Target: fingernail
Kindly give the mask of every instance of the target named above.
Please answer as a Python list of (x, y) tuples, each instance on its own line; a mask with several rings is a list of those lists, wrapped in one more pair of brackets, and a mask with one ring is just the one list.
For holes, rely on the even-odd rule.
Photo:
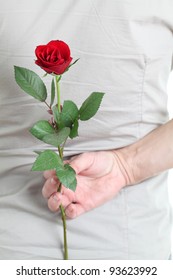
[(51, 178), (51, 182), (50, 180), (51, 184), (56, 185), (57, 183), (56, 179), (55, 178)]
[(59, 201), (59, 197), (58, 199), (56, 192), (53, 196), (54, 201), (58, 202)]

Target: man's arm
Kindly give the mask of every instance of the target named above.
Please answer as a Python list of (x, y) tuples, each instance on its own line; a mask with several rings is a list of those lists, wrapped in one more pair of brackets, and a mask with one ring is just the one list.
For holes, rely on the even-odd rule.
[(154, 130), (143, 138), (133, 144), (121, 149), (116, 150), (115, 152), (117, 155), (128, 175), (130, 184), (136, 184), (150, 177), (152, 177), (160, 173), (173, 167), (173, 120), (170, 121)]
[(72, 191), (63, 187), (61, 194), (56, 192), (59, 183), (54, 171), (46, 171), (44, 174), (46, 181), (43, 187), (43, 196), (48, 199), (48, 207), (53, 211), (58, 211), (60, 204), (64, 204), (66, 215), (70, 218), (74, 218), (84, 213), (105, 203), (114, 197), (124, 186), (136, 184), (148, 178), (156, 175), (164, 171), (173, 167), (173, 119), (167, 123), (154, 130), (143, 138), (135, 143), (126, 147), (112, 151), (89, 152), (76, 156), (70, 160), (70, 164), (76, 172), (77, 176), (77, 187), (75, 192)]

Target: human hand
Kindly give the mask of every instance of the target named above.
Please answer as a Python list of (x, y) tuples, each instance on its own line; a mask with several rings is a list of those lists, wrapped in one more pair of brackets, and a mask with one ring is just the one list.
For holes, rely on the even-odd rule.
[(59, 184), (58, 178), (56, 176), (54, 171), (45, 171), (44, 176), (46, 180), (42, 192), (44, 197), (48, 199), (48, 207), (53, 211), (57, 211), (61, 203), (65, 209), (66, 216), (70, 218), (74, 218), (84, 213), (105, 203), (111, 199), (119, 192), (121, 188), (129, 184), (129, 179), (127, 173), (124, 169), (124, 167), (115, 151), (100, 151), (98, 152), (90, 152), (81, 154), (71, 158), (68, 162), (75, 171), (77, 176), (77, 187), (75, 192), (62, 186), (62, 190), (61, 193), (57, 192), (57, 188)]

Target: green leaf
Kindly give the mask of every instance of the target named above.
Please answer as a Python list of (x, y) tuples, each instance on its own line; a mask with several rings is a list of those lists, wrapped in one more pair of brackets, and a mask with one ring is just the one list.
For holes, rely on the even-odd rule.
[(57, 168), (57, 166), (63, 166), (63, 163), (59, 155), (57, 154), (53, 151), (49, 150), (46, 150), (40, 154), (36, 159), (33, 165), (31, 170), (34, 171), (39, 171), (52, 170)]
[(54, 107), (53, 105), (52, 112), (53, 110), (53, 115), (54, 119), (58, 126), (59, 127), (60, 127), (61, 121), (61, 113), (59, 113), (57, 105), (55, 105)]
[(62, 110), (61, 115), (61, 122), (62, 122), (64, 126), (68, 127), (72, 127), (71, 126), (78, 117), (78, 109), (76, 105), (73, 101), (69, 100), (65, 100), (67, 101), (64, 101)]
[(72, 189), (70, 190), (75, 191), (77, 183), (76, 176), (76, 174), (74, 170), (70, 165), (66, 164), (64, 166), (60, 165), (59, 164), (56, 168), (56, 174), (60, 182), (67, 188)]
[(78, 120), (75, 120), (74, 124), (72, 126), (69, 137), (72, 139), (78, 136), (78, 129), (79, 125)]
[(30, 131), (34, 137), (35, 136), (38, 139), (46, 143), (54, 146), (57, 147), (61, 144), (66, 140), (70, 133), (70, 128), (66, 127), (62, 128), (62, 129), (57, 131), (52, 127), (48, 121), (42, 120), (34, 124), (34, 125), (30, 130)]
[(41, 78), (34, 72), (28, 69), (22, 67), (14, 66), (15, 74), (15, 79), (20, 88), (23, 90), (28, 94), (32, 96), (36, 99), (43, 102), (44, 101), (46, 100), (47, 96), (47, 92), (46, 87)]
[(68, 137), (70, 133), (70, 128), (66, 127), (65, 127), (53, 134), (47, 134), (43, 137), (42, 141), (46, 143), (54, 146), (57, 147), (63, 143), (64, 142), (65, 142)]
[(40, 140), (43, 140), (44, 136), (48, 134), (48, 135), (50, 134), (54, 134), (55, 132), (54, 128), (52, 127), (48, 121), (44, 120), (39, 120), (41, 121), (36, 122), (32, 128), (30, 130), (31, 134)]
[(100, 106), (104, 93), (98, 92), (94, 92), (85, 100), (80, 108), (79, 112), (79, 116), (80, 120), (85, 121), (93, 117), (97, 112)]
[(55, 98), (55, 86), (54, 79), (53, 77), (51, 84), (51, 99), (50, 106), (52, 106), (54, 102)]
[(38, 155), (39, 155), (44, 151), (42, 151), (36, 150), (32, 152), (36, 153)]
[(58, 128), (69, 127), (71, 128), (74, 123), (78, 118), (79, 111), (76, 105), (73, 101), (67, 100), (65, 100), (63, 105), (62, 112), (59, 112), (56, 104), (52, 109), (54, 118), (58, 126)]

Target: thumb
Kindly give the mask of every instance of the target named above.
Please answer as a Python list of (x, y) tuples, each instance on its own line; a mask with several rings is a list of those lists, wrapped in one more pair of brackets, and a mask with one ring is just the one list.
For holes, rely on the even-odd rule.
[(83, 173), (91, 167), (94, 161), (94, 157), (95, 153), (93, 152), (88, 152), (72, 157), (69, 161), (70, 166), (74, 169), (77, 175), (81, 173)]

